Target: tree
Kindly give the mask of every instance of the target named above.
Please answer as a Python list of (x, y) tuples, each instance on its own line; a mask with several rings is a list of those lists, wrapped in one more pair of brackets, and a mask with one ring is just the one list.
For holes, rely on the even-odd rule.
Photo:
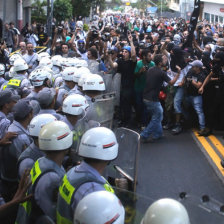
[(76, 17), (80, 16), (84, 17), (88, 17), (89, 16), (91, 4), (92, 0), (71, 0), (72, 5), (73, 9), (73, 16)]
[(34, 21), (42, 23), (46, 22), (46, 10), (47, 2), (46, 0), (42, 1), (38, 0), (36, 1), (32, 4), (31, 19), (32, 21), (36, 20)]
[(54, 8), (53, 12), (54, 16), (58, 22), (64, 21), (64, 20), (72, 18), (72, 7), (71, 0), (55, 0), (54, 4)]

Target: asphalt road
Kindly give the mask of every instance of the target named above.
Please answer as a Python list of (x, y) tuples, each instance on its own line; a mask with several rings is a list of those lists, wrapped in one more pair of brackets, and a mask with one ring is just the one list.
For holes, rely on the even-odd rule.
[[(187, 192), (187, 198), (181, 201), (187, 208), (191, 218), (191, 223), (215, 224), (224, 223), (224, 213), (219, 213), (220, 206), (224, 204), (224, 185), (218, 177), (205, 156), (192, 136), (192, 132), (188, 131), (176, 136), (171, 135), (169, 131), (166, 130), (164, 138), (155, 143), (141, 144), (138, 173), (138, 178), (137, 193), (149, 197), (152, 201), (160, 198), (169, 197), (177, 199), (180, 192)], [(200, 199), (203, 195), (208, 195), (211, 200), (204, 204)], [(139, 202), (144, 209), (148, 206), (149, 201), (142, 202), (139, 199)]]

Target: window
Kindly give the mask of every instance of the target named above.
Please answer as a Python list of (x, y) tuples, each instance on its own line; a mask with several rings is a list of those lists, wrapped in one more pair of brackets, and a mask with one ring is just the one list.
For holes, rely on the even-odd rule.
[(218, 16), (215, 16), (215, 22), (218, 22)]
[(221, 16), (219, 16), (219, 23), (223, 23), (223, 17)]
[(215, 15), (211, 14), (211, 23), (214, 23), (214, 16)]
[(204, 19), (209, 22), (210, 22), (210, 14), (208, 13), (204, 13)]

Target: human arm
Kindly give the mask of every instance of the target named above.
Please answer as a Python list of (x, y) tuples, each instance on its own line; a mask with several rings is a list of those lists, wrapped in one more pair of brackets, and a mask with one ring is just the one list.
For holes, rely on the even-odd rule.
[(134, 63), (137, 59), (136, 54), (135, 47), (133, 43), (133, 38), (131, 34), (130, 35), (129, 33), (128, 38), (131, 48), (131, 59)]
[(26, 169), (24, 173), (19, 184), (17, 191), (14, 196), (12, 200), (5, 204), (1, 206), (0, 207), (0, 218), (2, 218), (15, 212), (16, 207), (17, 209), (18, 204), (26, 201), (31, 199), (32, 195), (26, 195), (27, 190), (31, 183), (30, 180), (29, 174), (30, 170)]
[(169, 81), (169, 85), (174, 85), (175, 83), (178, 79), (180, 75), (181, 69), (179, 66), (176, 66), (177, 70), (177, 74), (173, 79)]
[(199, 89), (198, 92), (199, 94), (203, 94), (204, 90), (204, 88), (209, 81), (211, 80), (213, 73), (212, 71), (211, 71), (204, 81), (202, 85)]

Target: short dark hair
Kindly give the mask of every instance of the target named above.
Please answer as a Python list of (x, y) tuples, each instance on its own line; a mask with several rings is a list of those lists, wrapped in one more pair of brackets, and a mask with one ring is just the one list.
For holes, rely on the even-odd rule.
[(96, 49), (92, 47), (88, 49), (88, 52), (89, 50), (92, 56), (93, 57), (97, 59), (98, 57), (98, 53)]
[(141, 53), (141, 56), (144, 57), (144, 56), (147, 57), (148, 53), (152, 53), (147, 49), (143, 49)]
[(153, 61), (154, 61), (155, 65), (158, 66), (160, 62), (164, 61), (163, 60), (163, 55), (161, 54), (156, 54)]
[(67, 43), (63, 43), (62, 42), (61, 47), (64, 45), (66, 45), (69, 49), (69, 44)]

